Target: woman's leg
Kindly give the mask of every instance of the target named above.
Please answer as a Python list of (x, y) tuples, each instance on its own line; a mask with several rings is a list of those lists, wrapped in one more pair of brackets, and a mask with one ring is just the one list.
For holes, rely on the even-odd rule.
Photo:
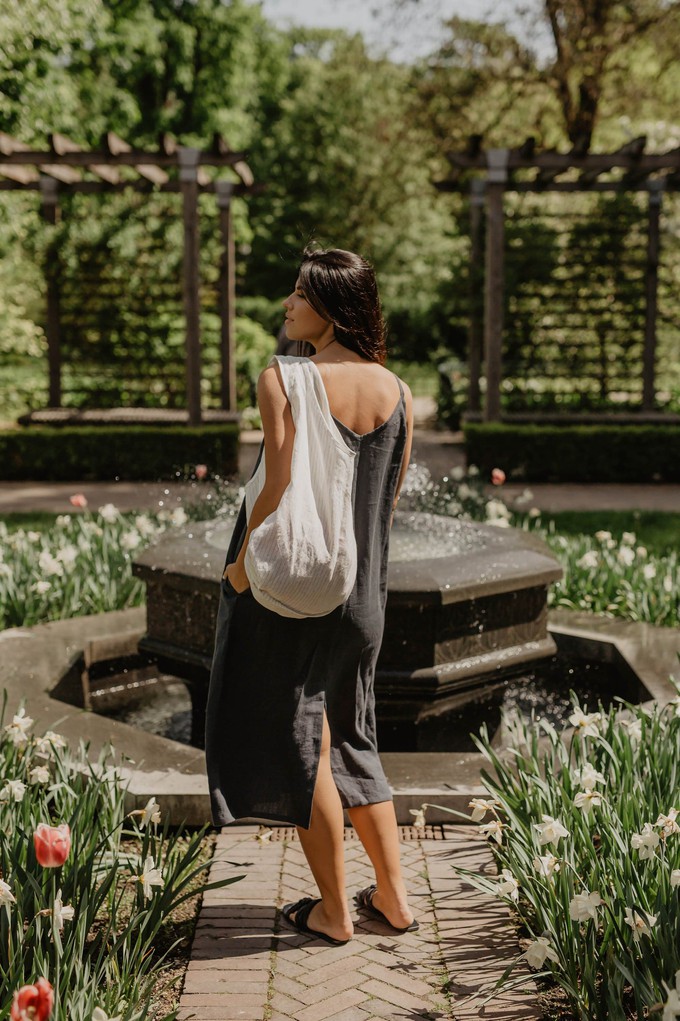
[(297, 828), (302, 847), (323, 900), (311, 910), (307, 923), (310, 928), (320, 930), (337, 939), (348, 939), (354, 931), (348, 905), (345, 884), (344, 843), (344, 821), (342, 804), (332, 775), (330, 763), (330, 732), (326, 716), (324, 711), (321, 751), (309, 829)]
[(382, 912), (395, 927), (404, 928), (412, 922), (414, 917), (408, 905), (408, 897), (401, 871), (399, 838), (393, 802), (387, 801), (347, 809), (350, 819), (366, 851), (375, 871), (377, 888), (372, 900), (375, 907)]

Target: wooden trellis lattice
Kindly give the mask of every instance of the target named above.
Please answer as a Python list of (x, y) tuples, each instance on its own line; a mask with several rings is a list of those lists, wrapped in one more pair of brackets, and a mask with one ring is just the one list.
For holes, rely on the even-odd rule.
[[(184, 146), (167, 134), (160, 137), (158, 151), (137, 150), (113, 132), (106, 132), (99, 149), (86, 150), (62, 134), (54, 133), (49, 136), (49, 150), (37, 150), (0, 131), (0, 191), (40, 191), (43, 218), (52, 225), (59, 221), (59, 195), (64, 191), (82, 193), (118, 192), (130, 189), (139, 192), (181, 192), (182, 198), (184, 237), (183, 260), (183, 304), (186, 327), (186, 367), (188, 420), (191, 425), (200, 424), (202, 417), (200, 379), (201, 373), (201, 350), (199, 312), (199, 238), (198, 195), (203, 192), (215, 194), (219, 213), (219, 225), (222, 253), (219, 272), (218, 301), (221, 324), (221, 405), (225, 412), (234, 412), (236, 407), (234, 340), (235, 272), (235, 252), (231, 208), (231, 197), (253, 194), (263, 187), (255, 184), (244, 153), (232, 151), (223, 138), (216, 134), (210, 151)], [(61, 408), (61, 368), (59, 294), (57, 282), (49, 280), (47, 290), (47, 333), (49, 376), (49, 403), (51, 408)], [(230, 168), (239, 180), (212, 180), (205, 170), (206, 166)], [(120, 171), (125, 167), (135, 171), (135, 177), (126, 177)]]
[[(550, 151), (536, 153), (534, 138), (528, 138), (519, 148), (482, 148), (482, 136), (473, 135), (465, 151), (446, 153), (452, 171), (446, 179), (434, 183), (441, 192), (468, 193), (470, 202), (471, 244), (471, 285), (473, 289), (484, 281), (483, 313), (472, 295), (469, 334), (469, 364), (470, 384), (467, 418), (489, 421), (510, 420), (517, 416), (510, 413), (501, 415), (504, 278), (504, 196), (506, 192), (531, 193), (553, 192), (576, 193), (611, 192), (646, 192), (648, 196), (647, 243), (645, 281), (645, 326), (643, 356), (643, 385), (641, 413), (634, 416), (635, 421), (669, 418), (667, 414), (654, 411), (658, 276), (660, 248), (660, 216), (664, 192), (680, 192), (680, 147), (658, 154), (646, 153), (646, 137), (635, 138), (612, 153), (592, 153), (577, 145), (567, 154)], [(483, 358), (486, 369), (486, 397), (482, 412), (479, 381)], [(486, 221), (486, 246), (482, 252), (484, 217)]]

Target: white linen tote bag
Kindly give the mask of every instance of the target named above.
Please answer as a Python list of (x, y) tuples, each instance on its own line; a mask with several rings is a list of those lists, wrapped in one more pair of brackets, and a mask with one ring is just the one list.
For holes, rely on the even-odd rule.
[[(244, 565), (253, 595), (258, 602), (283, 616), (298, 618), (324, 616), (346, 601), (354, 586), (357, 568), (357, 554), (353, 520), (352, 493), (356, 452), (348, 447), (333, 420), (320, 373), (310, 358), (293, 356), (273, 356), (268, 365), (278, 363), (295, 428), (290, 481), (276, 509), (251, 533), (246, 550)], [(245, 487), (246, 516), (247, 520), (265, 481), (265, 460), (263, 455), (258, 468)]]

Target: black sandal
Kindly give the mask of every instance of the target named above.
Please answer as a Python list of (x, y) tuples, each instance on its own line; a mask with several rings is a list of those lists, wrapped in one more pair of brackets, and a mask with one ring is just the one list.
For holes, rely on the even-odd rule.
[[(350, 939), (344, 940), (339, 940), (323, 932), (311, 929), (306, 923), (314, 906), (321, 902), (321, 898), (316, 899), (309, 897), (305, 897), (296, 902), (285, 905), (282, 910), (283, 916), (290, 925), (300, 933), (321, 939), (334, 946), (342, 946), (348, 943)], [(295, 913), (295, 918), (290, 917)]]
[(410, 925), (406, 927), (395, 927), (384, 914), (372, 904), (372, 899), (378, 887), (374, 884), (357, 892), (354, 897), (355, 904), (361, 909), (374, 918), (389, 925), (392, 929), (399, 933), (414, 932), (419, 930), (419, 925), (418, 921), (414, 919)]

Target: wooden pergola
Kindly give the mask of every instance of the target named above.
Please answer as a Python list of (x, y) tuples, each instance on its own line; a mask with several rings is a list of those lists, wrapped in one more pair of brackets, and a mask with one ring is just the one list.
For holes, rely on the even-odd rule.
[[(199, 193), (214, 193), (218, 205), (221, 252), (218, 287), (218, 306), (221, 323), (220, 342), (221, 364), (220, 398), (222, 410), (235, 412), (236, 403), (234, 344), (235, 252), (231, 208), (231, 198), (259, 191), (243, 152), (233, 152), (223, 138), (217, 134), (209, 151), (181, 145), (169, 135), (161, 136), (157, 151), (135, 149), (113, 132), (106, 132), (99, 149), (85, 149), (62, 134), (50, 134), (48, 151), (37, 150), (0, 131), (0, 191), (39, 191), (43, 218), (52, 225), (60, 221), (60, 193), (120, 192), (131, 189), (137, 192), (181, 192), (184, 233), (183, 258), (183, 307), (186, 325), (186, 368), (188, 421), (192, 426), (201, 423), (201, 348), (199, 304)], [(62, 407), (60, 325), (60, 299), (58, 282), (48, 277), (46, 326), (49, 372), (49, 407)], [(231, 168), (238, 180), (213, 179), (205, 172), (205, 167)], [(124, 168), (134, 171), (134, 176), (125, 176)]]
[[(592, 153), (578, 144), (567, 154), (551, 151), (535, 152), (535, 140), (529, 137), (519, 148), (482, 148), (482, 136), (473, 135), (465, 151), (446, 153), (452, 171), (446, 179), (434, 183), (438, 191), (468, 194), (470, 202), (471, 313), (469, 331), (469, 396), (467, 418), (488, 421), (511, 420), (519, 416), (501, 412), (504, 287), (504, 197), (507, 192), (532, 193), (644, 192), (648, 197), (642, 409), (634, 420), (654, 420), (668, 415), (654, 410), (658, 275), (661, 207), (664, 192), (680, 191), (680, 147), (661, 154), (646, 153), (646, 137), (635, 138), (612, 153)], [(486, 372), (486, 395), (482, 412), (479, 382), (483, 358)], [(483, 308), (475, 299), (475, 292), (483, 282)], [(544, 417), (538, 414), (521, 416), (525, 419)], [(571, 415), (571, 421), (587, 416)], [(482, 251), (485, 226), (486, 244)]]

